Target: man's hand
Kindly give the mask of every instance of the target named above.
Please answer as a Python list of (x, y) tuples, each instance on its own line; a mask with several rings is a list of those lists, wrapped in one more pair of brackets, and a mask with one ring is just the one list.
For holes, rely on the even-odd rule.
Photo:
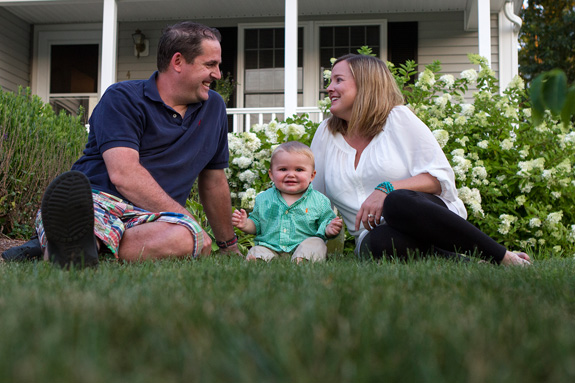
[(207, 234), (205, 230), (202, 230), (203, 240), (203, 245), (199, 255), (202, 256), (208, 256), (211, 254), (212, 250), (212, 241), (209, 235)]

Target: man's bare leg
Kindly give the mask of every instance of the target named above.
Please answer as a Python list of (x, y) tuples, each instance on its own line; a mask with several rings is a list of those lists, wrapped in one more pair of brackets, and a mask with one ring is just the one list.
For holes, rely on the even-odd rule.
[(158, 259), (174, 257), (179, 258), (191, 256), (194, 249), (194, 240), (192, 234), (189, 229), (181, 225), (164, 222), (151, 222), (132, 227), (126, 230), (120, 243), (119, 250), (119, 258), (128, 262), (154, 259)]

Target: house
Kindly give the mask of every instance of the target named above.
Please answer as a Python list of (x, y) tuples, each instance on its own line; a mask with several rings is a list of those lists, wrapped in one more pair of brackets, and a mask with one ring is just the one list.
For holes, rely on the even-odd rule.
[(230, 74), (238, 84), (235, 94), (228, 104), (234, 131), (264, 118), (307, 112), (320, 119), (317, 101), (325, 96), (322, 72), (331, 66), (328, 60), (367, 45), (380, 57), (398, 64), (412, 58), (422, 67), (436, 60), (442, 62), (442, 72), (457, 75), (471, 65), (467, 59), (467, 53), (478, 53), (488, 58), (503, 88), (517, 73), (518, 28), (522, 20), (516, 16), (521, 7), (522, 0), (316, 0), (310, 1), (278, 0), (0, 0), (0, 87), (14, 92), (19, 86), (30, 87), (32, 92), (59, 109), (63, 108), (73, 112), (81, 105), (90, 112), (107, 86), (118, 81), (148, 78), (155, 69), (156, 46), (163, 27), (181, 20), (193, 20), (219, 29), (222, 34), (223, 62), (221, 68), (224, 75)]

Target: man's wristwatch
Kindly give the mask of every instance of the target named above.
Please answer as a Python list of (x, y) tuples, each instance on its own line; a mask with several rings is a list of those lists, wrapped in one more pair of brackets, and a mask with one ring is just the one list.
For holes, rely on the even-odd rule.
[(237, 235), (233, 235), (235, 236), (230, 240), (226, 241), (216, 241), (217, 246), (222, 249), (230, 247), (238, 243), (238, 239)]

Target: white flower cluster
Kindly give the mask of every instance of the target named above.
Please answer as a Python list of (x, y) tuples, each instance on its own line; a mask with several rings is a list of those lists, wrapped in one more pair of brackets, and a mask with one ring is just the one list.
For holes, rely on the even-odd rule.
[(561, 211), (557, 211), (559, 212), (553, 212), (548, 215), (545, 221), (546, 226), (552, 229), (556, 228), (561, 221), (563, 216), (563, 212)]
[(483, 218), (485, 216), (484, 212), (482, 208), (481, 201), (482, 201), (480, 191), (475, 188), (470, 188), (465, 186), (457, 190), (460, 198), (471, 210), (474, 216)]
[(433, 134), (442, 149), (445, 145), (446, 145), (449, 140), (449, 133), (445, 130), (441, 129), (437, 129), (437, 130), (432, 131)]
[(439, 78), (439, 81), (444, 83), (446, 88), (450, 89), (454, 84), (455, 80), (454, 76), (449, 74), (445, 75), (444, 75)]
[(516, 75), (508, 85), (507, 89), (517, 89), (522, 90), (525, 88), (525, 84), (523, 79), (520, 76)]
[(534, 172), (532, 171), (538, 170), (542, 172), (546, 169), (544, 169), (545, 162), (545, 158), (541, 157), (536, 159), (528, 161), (519, 161), (518, 165), (520, 169), (516, 174), (523, 177), (528, 177)]
[(249, 188), (244, 192), (240, 192), (238, 196), (241, 200), (241, 207), (245, 209), (253, 209), (253, 208), (255, 204), (255, 198), (257, 195), (257, 191), (253, 188)]
[(452, 160), (454, 164), (453, 169), (457, 178), (462, 181), (467, 179), (467, 173), (472, 165), (471, 161), (465, 157), (464, 150), (462, 149), (456, 149), (451, 152), (452, 156), (453, 154)]
[(465, 79), (471, 83), (473, 83), (477, 80), (478, 76), (478, 74), (476, 70), (472, 69), (468, 69), (461, 72), (460, 76)]
[(442, 96), (438, 97), (434, 100), (434, 102), (438, 107), (443, 108), (447, 105), (447, 103), (451, 101), (452, 99), (452, 98), (451, 94), (447, 93), (444, 93)]
[(511, 228), (512, 224), (516, 222), (518, 218), (514, 216), (506, 214), (503, 214), (498, 217), (501, 221), (498, 230), (498, 232), (504, 235), (508, 234)]
[(435, 77), (434, 73), (430, 70), (429, 69), (425, 69), (425, 71), (419, 73), (418, 80), (415, 85), (415, 86), (419, 87), (424, 90), (427, 90), (431, 88), (435, 83)]
[(487, 179), (488, 174), (486, 169), (482, 166), (475, 166), (477, 167), (473, 167), (471, 172), (472, 182), (473, 185), (489, 185), (489, 181)]

